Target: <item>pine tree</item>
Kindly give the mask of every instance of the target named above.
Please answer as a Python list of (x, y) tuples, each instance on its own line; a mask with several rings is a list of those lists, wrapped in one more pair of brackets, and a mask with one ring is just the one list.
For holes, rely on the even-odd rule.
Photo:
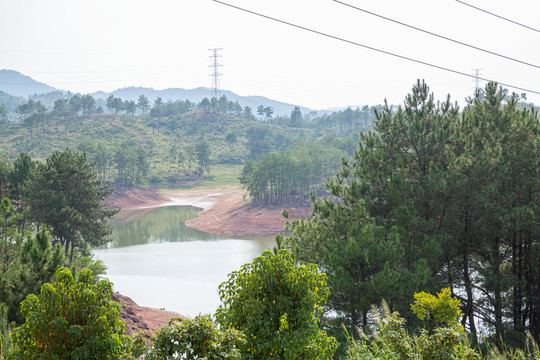
[(44, 164), (39, 164), (37, 172), (28, 186), (28, 193), (33, 195), (28, 199), (31, 217), (37, 222), (46, 224), (50, 228), (54, 242), (58, 242), (65, 247), (65, 256), (71, 250), (69, 257), (71, 264), (75, 247), (84, 248), (89, 245), (98, 245), (106, 242), (112, 230), (106, 221), (119, 211), (112, 209), (103, 201), (113, 192), (108, 186), (103, 184), (86, 159), (86, 154), (73, 152), (69, 148), (62, 152), (56, 152), (48, 158)]
[[(464, 111), (460, 132), (465, 135), (461, 147), (456, 147), (457, 162), (464, 179), (459, 201), (467, 212), (467, 217), (457, 212), (453, 217), (462, 217), (467, 223), (460, 228), (468, 234), (461, 234), (463, 239), (470, 237), (473, 241), (462, 242), (465, 246), (461, 247), (463, 262), (472, 265), (471, 273), (479, 274), (475, 286), (479, 285), (484, 294), (475, 305), (477, 316), (494, 329), (494, 337), (498, 341), (502, 335), (510, 343), (523, 344), (525, 340), (525, 331), (530, 330), (537, 342), (540, 335), (540, 309), (535, 301), (540, 291), (536, 279), (540, 272), (539, 262), (540, 252), (538, 241), (540, 230), (537, 220), (540, 216), (540, 159), (539, 124), (536, 112), (528, 110), (517, 110), (517, 95), (508, 97), (505, 91), (490, 82), (481, 96), (477, 94)], [(471, 309), (472, 295), (467, 295), (467, 308)]]
[(366, 314), (372, 305), (384, 298), (393, 310), (397, 310), (408, 319), (414, 318), (408, 306), (412, 292), (440, 288), (440, 283), (446, 283), (443, 250), (446, 238), (443, 227), (449, 200), (446, 193), (449, 155), (447, 149), (451, 140), (451, 124), (457, 120), (458, 106), (452, 105), (449, 98), (443, 103), (436, 103), (426, 84), (419, 80), (405, 100), (404, 106), (393, 109), (387, 104), (378, 113), (373, 133), (361, 134), (360, 144), (352, 162), (344, 161), (342, 169), (334, 180), (328, 182), (327, 187), (332, 198), (314, 202), (313, 214), (307, 222), (293, 222), (290, 227), (294, 235), (289, 242), (291, 247), (299, 247), (299, 260), (317, 262), (323, 271), (327, 272), (332, 295), (330, 300), (355, 325), (366, 325)]

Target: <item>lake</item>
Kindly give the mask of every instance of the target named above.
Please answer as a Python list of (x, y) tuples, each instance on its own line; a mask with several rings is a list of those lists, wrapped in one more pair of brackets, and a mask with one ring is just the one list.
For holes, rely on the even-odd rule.
[(112, 222), (114, 229), (111, 242), (99, 249), (93, 251), (96, 258), (103, 261), (107, 267), (107, 276), (114, 284), (114, 289), (131, 298), (141, 306), (167, 309), (192, 317), (200, 313), (213, 313), (220, 304), (218, 290), (219, 284), (226, 280), (229, 273), (258, 256), (266, 249), (274, 247), (274, 238), (229, 239), (188, 228), (185, 224), (186, 220), (196, 217), (200, 209), (190, 206), (166, 206), (156, 208), (121, 211)]

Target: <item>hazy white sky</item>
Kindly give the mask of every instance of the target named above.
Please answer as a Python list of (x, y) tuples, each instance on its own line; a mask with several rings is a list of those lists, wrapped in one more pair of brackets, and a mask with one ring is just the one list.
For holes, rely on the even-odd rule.
[[(220, 87), (242, 95), (258, 95), (316, 109), (350, 105), (381, 104), (386, 97), (390, 103), (401, 103), (417, 78), (425, 79), (439, 100), (449, 94), (460, 103), (473, 92), (474, 79), (421, 65), (271, 21), (207, 0), (0, 0), (0, 68), (16, 70), (57, 88), (85, 93), (101, 90), (108, 91), (127, 86), (144, 86), (159, 89), (174, 87), (186, 88), (211, 87), (210, 48), (221, 48)], [(540, 68), (520, 64), (457, 45), (344, 6), (331, 0), (223, 0), (235, 5), (362, 44), (470, 74), (478, 68), (482, 77), (540, 92)], [(454, 0), (341, 0), (350, 4), (447, 37), (540, 66), (540, 33), (526, 29), (473, 9)], [(540, 2), (536, 0), (462, 0), (540, 30)], [(528, 100), (540, 105), (540, 95), (527, 92)]]

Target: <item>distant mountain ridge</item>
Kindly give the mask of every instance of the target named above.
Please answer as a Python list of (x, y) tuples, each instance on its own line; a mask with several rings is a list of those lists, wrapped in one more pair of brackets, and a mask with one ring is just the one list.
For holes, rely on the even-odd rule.
[[(188, 100), (197, 103), (206, 97), (211, 98), (211, 90), (203, 87), (192, 89), (172, 88), (160, 90), (144, 87), (128, 87), (108, 92), (101, 91), (92, 93), (91, 94), (96, 100), (105, 99), (111, 94), (124, 100), (132, 100), (136, 101), (141, 94), (145, 95), (152, 102), (159, 97), (164, 101)], [(58, 92), (59, 95), (69, 93), (68, 91), (57, 89), (46, 84), (37, 81), (17, 71), (4, 69), (0, 71), (0, 90), (11, 95), (25, 98), (52, 92)], [(274, 110), (274, 115), (289, 115), (296, 105), (273, 100), (262, 96), (241, 96), (232, 92), (224, 89), (221, 94), (226, 96), (230, 101), (237, 101), (242, 107), (249, 106), (256, 116), (256, 110), (259, 105), (266, 107), (271, 106)], [(312, 109), (299, 106), (303, 114), (310, 113)], [(104, 103), (99, 100), (98, 103)]]
[(12, 95), (26, 97), (36, 94), (46, 93), (58, 90), (55, 88), (35, 80), (14, 70), (1, 69), (0, 72), (0, 90)]

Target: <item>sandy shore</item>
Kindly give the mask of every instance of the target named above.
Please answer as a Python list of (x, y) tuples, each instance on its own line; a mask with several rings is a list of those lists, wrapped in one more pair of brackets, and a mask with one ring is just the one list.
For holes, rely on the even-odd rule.
[[(237, 236), (273, 236), (283, 231), (286, 220), (282, 215), (283, 207), (264, 207), (253, 205), (239, 186), (230, 186), (211, 189), (193, 190), (187, 190), (170, 194), (174, 203), (194, 205), (204, 209), (197, 217), (186, 222), (187, 226), (198, 230), (220, 235)], [(310, 207), (287, 207), (290, 219), (308, 216), (310, 212)]]

